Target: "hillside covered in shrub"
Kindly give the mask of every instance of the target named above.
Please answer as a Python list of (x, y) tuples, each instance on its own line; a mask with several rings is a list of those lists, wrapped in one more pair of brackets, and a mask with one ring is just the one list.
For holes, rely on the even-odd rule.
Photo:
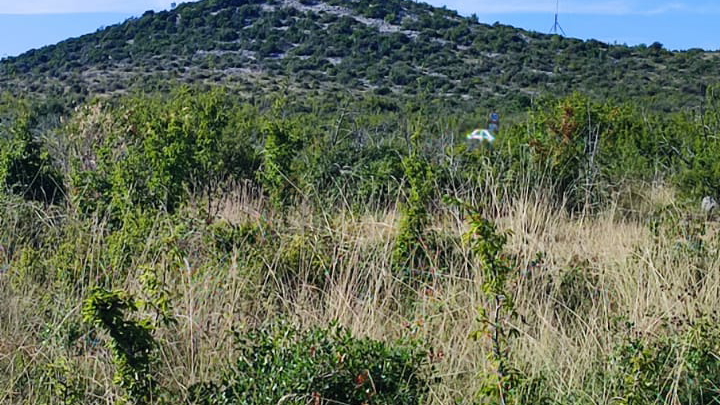
[(30, 92), (81, 97), (122, 92), (131, 89), (166, 89), (170, 82), (221, 84), (249, 93), (287, 88), (311, 94), (325, 90), (405, 95), (430, 94), (446, 99), (467, 101), (467, 105), (509, 109), (525, 109), (537, 95), (547, 91), (566, 96), (577, 90), (600, 98), (635, 99), (669, 112), (699, 104), (708, 85), (720, 80), (717, 66), (719, 54), (697, 49), (672, 53), (658, 43), (633, 47), (547, 35), (498, 24), (480, 24), (475, 17), (463, 17), (452, 11), (406, 0), (376, 1), (306, 0), (209, 0), (182, 4), (172, 10), (146, 14), (86, 35), (0, 61), (0, 85), (18, 94)]

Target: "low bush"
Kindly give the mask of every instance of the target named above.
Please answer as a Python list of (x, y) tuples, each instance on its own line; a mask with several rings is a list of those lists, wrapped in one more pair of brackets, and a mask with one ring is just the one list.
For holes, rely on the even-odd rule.
[(720, 331), (716, 320), (708, 317), (702, 317), (696, 320), (675, 318), (665, 324), (666, 332), (656, 335), (651, 335), (638, 332), (630, 324), (623, 342), (619, 344), (612, 360), (616, 366), (615, 382), (618, 386), (620, 403), (627, 404), (671, 403), (694, 404), (711, 404), (720, 403), (720, 342)]
[(386, 343), (372, 339), (355, 337), (348, 330), (338, 326), (302, 331), (281, 323), (279, 326), (235, 333), (239, 358), (232, 369), (227, 372), (221, 381), (196, 385), (193, 389), (193, 400), (203, 404), (251, 404), (255, 405), (296, 404), (321, 404), (340, 403), (353, 405), (370, 404), (406, 405), (419, 404), (428, 392), (427, 353), (418, 344), (410, 342)]
[(62, 176), (54, 166), (49, 153), (41, 141), (34, 134), (37, 117), (29, 111), (29, 107), (25, 106), (5, 129), (0, 119), (0, 192), (5, 191), (22, 196), (27, 200), (37, 201), (49, 204), (53, 204), (61, 202), (64, 196), (64, 186)]

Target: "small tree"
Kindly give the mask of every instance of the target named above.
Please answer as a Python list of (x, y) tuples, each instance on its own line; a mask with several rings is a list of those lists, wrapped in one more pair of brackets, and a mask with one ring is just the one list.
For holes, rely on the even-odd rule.
[(423, 262), (422, 257), (424, 253), (423, 240), (430, 218), (427, 210), (427, 206), (432, 198), (434, 177), (431, 165), (424, 158), (421, 151), (422, 141), (422, 129), (417, 127), (411, 138), (412, 145), (410, 155), (403, 159), (403, 167), (406, 178), (409, 184), (408, 196), (406, 200), (400, 207), (402, 215), (399, 232), (393, 256), (394, 265), (400, 270), (408, 266), (417, 266)]
[(35, 116), (30, 112), (28, 107), (23, 105), (19, 114), (11, 123), (6, 137), (0, 137), (0, 186), (12, 193), (23, 196), (27, 200), (32, 200), (47, 203), (56, 203), (62, 200), (64, 189), (61, 176), (53, 166), (49, 153), (43, 147), (42, 142), (33, 136), (32, 130), (35, 124)]
[(125, 391), (124, 401), (135, 404), (149, 404), (155, 395), (156, 387), (156, 379), (151, 371), (155, 361), (154, 352), (156, 345), (152, 335), (153, 328), (150, 321), (146, 319), (138, 321), (129, 319), (129, 315), (137, 310), (134, 298), (124, 290), (110, 291), (100, 288), (95, 288), (85, 303), (83, 309), (84, 321), (105, 330), (110, 336), (107, 346), (113, 354), (113, 362), (116, 368), (114, 383)]

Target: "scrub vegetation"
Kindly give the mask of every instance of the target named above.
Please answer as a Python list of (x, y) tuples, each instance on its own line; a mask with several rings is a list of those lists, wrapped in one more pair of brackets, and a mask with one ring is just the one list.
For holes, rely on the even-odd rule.
[[(720, 225), (713, 210), (700, 209), (704, 197), (720, 198), (720, 86), (707, 84), (698, 95), (669, 84), (668, 99), (684, 102), (658, 104), (628, 88), (628, 97), (605, 96), (591, 86), (569, 86), (567, 94), (542, 93), (503, 104), (503, 123), (492, 145), (465, 138), (491, 112), (485, 105), (411, 87), (436, 74), (425, 72), (401, 85), (391, 68), (375, 83), (367, 70), (382, 66), (369, 59), (356, 73), (377, 88), (306, 91), (291, 85), (273, 90), (259, 82), (242, 90), (227, 83), (157, 81), (158, 87), (59, 94), (41, 87), (22, 94), (12, 89), (0, 96), (0, 370), (0, 403), (17, 404), (488, 404), (710, 404), (720, 402), (720, 271)], [(448, 11), (410, 2), (291, 2), (203, 1), (141, 18), (1, 63), (1, 69), (22, 69), (12, 85), (32, 83), (33, 71), (63, 60), (64, 48), (113, 34), (113, 60), (125, 60), (124, 48), (172, 45), (171, 35), (223, 35), (216, 40), (249, 47), (245, 33), (227, 21), (226, 31), (202, 28), (231, 8), (249, 13), (242, 22), (249, 28), (281, 12), (298, 24), (305, 20), (286, 10), (288, 4), (305, 13), (324, 12), (325, 24), (347, 24), (348, 36), (366, 31), (336, 13), (350, 13), (352, 21), (372, 21), (375, 36), (402, 25), (403, 30), (440, 33), (462, 50), (462, 24), (499, 37), (494, 46), (513, 48), (519, 42), (501, 38), (510, 28), (482, 26)], [(279, 29), (267, 29), (277, 40), (275, 49), (258, 40), (256, 52), (292, 54), (323, 39), (293, 40), (291, 25), (286, 38)], [(647, 48), (605, 47), (610, 51), (646, 52), (667, 62), (687, 56), (654, 46)], [(575, 40), (533, 34), (530, 40), (573, 44)], [(121, 33), (133, 29), (158, 35), (154, 42)], [(305, 51), (308, 60), (333, 49), (326, 44)], [(651, 72), (632, 67), (625, 79)], [(431, 14), (432, 18), (409, 18), (410, 12)], [(443, 57), (440, 51), (423, 51), (425, 57)], [(155, 27), (160, 17), (178, 22)], [(691, 74), (673, 80), (702, 80)], [(35, 63), (54, 49), (59, 53)]]
[[(11, 100), (2, 111), (1, 290), (3, 306), (0, 336), (3, 402), (14, 403), (315, 403), (710, 403), (719, 398), (718, 326), (717, 222), (699, 209), (699, 197), (717, 194), (719, 108), (664, 115), (646, 113), (631, 104), (596, 103), (581, 95), (538, 102), (520, 122), (505, 128), (494, 145), (473, 144), (463, 138), (470, 116), (375, 98), (294, 103), (286, 95), (250, 102), (219, 88), (208, 91), (184, 87), (165, 94), (123, 97), (87, 103), (61, 119), (29, 100)], [(717, 106), (714, 86), (708, 93), (706, 105)]]

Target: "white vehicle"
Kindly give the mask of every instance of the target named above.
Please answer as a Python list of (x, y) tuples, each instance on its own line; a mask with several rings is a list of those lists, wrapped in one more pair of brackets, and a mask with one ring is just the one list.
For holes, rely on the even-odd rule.
[(467, 139), (486, 141), (489, 143), (493, 143), (495, 139), (495, 138), (489, 130), (485, 129), (476, 129), (471, 133), (467, 135)]

